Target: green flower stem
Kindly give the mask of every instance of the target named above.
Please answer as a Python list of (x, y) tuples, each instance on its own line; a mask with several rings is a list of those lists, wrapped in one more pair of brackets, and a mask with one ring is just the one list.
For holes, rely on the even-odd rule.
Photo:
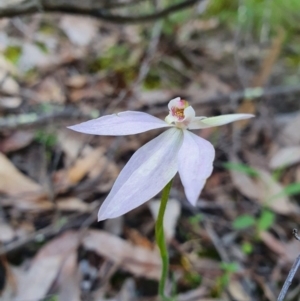
[(169, 195), (172, 184), (172, 179), (165, 187), (163, 190), (161, 200), (158, 216), (155, 227), (155, 232), (156, 242), (159, 248), (162, 261), (162, 270), (161, 277), (159, 283), (159, 295), (162, 299), (164, 301), (169, 301), (170, 299), (169, 298), (165, 296), (165, 286), (168, 274), (169, 263), (169, 259), (167, 247), (165, 239), (164, 232), (163, 221)]

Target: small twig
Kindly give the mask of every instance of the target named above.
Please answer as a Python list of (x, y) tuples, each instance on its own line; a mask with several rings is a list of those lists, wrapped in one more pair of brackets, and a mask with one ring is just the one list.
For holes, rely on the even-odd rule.
[[(282, 288), (278, 298), (277, 301), (283, 301), (291, 284), (294, 277), (300, 265), (300, 254), (296, 259), (290, 271)], [(293, 234), (296, 240), (300, 241), (300, 236), (298, 235), (298, 231), (297, 229), (293, 229)]]

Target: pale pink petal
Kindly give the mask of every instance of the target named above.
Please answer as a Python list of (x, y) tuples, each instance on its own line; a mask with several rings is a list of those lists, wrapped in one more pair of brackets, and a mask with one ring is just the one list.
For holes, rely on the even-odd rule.
[(184, 114), (185, 118), (181, 121), (184, 122), (185, 124), (189, 124), (195, 117), (195, 110), (190, 106), (188, 106), (188, 107), (184, 109)]
[(165, 118), (165, 122), (166, 122), (171, 125), (171, 124), (176, 122), (178, 118), (174, 116), (171, 115), (173, 114), (168, 114)]
[(183, 137), (182, 131), (175, 128), (171, 128), (146, 144), (136, 151), (119, 175), (111, 191), (102, 205), (98, 214), (98, 220), (118, 217), (139, 206), (153, 197), (162, 190), (165, 186), (174, 176), (178, 169), (177, 159), (179, 150), (182, 143)]
[(178, 154), (178, 169), (181, 180), (184, 187), (185, 193), (188, 200), (192, 205), (196, 205), (199, 196), (202, 189), (205, 184), (207, 178), (211, 175), (213, 168), (212, 164), (215, 156), (215, 152), (214, 148), (211, 143), (184, 129), (184, 136), (182, 145)]
[(183, 119), (178, 118), (178, 116), (172, 114), (171, 110), (168, 115), (165, 119), (166, 122), (170, 124), (174, 123), (175, 125), (176, 126), (180, 128), (187, 128), (187, 126), (195, 117), (195, 113), (194, 109), (190, 106), (189, 106), (183, 109), (182, 108), (184, 117)]
[(180, 97), (177, 97), (169, 101), (168, 106), (168, 108), (170, 111), (173, 107), (184, 108), (185, 103), (184, 102), (183, 100), (182, 102)]
[(236, 121), (251, 118), (255, 116), (251, 114), (226, 114), (228, 115), (223, 115), (212, 117), (205, 118), (201, 117), (195, 117), (190, 123), (188, 127), (188, 128), (192, 130), (195, 129), (200, 129), (212, 127), (216, 126), (220, 126), (226, 124)]
[(155, 117), (146, 113), (140, 112), (130, 111), (126, 111), (116, 114), (108, 115), (95, 119), (72, 126), (68, 127), (68, 128), (78, 132), (89, 134), (97, 135), (118, 136), (135, 134), (145, 132), (150, 130), (159, 128), (170, 127), (171, 125), (162, 120)]

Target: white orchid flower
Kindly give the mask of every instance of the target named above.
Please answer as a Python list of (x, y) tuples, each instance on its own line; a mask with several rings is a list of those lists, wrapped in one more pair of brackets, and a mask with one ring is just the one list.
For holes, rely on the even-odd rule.
[(231, 114), (208, 118), (195, 116), (195, 112), (188, 102), (178, 97), (168, 102), (169, 114), (164, 121), (143, 112), (127, 111), (120, 113), (105, 116), (69, 127), (71, 129), (78, 132), (96, 135), (118, 136), (136, 134), (159, 128), (170, 128), (137, 150), (123, 169), (116, 180), (110, 192), (100, 208), (98, 215), (98, 220), (118, 217), (141, 205), (152, 198), (161, 191), (178, 171), (188, 200), (194, 206), (207, 179), (211, 175), (213, 168), (212, 164), (215, 156), (215, 150), (211, 143), (188, 131), (222, 125), (239, 120), (250, 118), (254, 116), (250, 114)]

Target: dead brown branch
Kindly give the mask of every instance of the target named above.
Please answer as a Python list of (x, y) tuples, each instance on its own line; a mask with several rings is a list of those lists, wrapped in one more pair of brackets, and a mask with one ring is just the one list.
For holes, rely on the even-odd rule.
[[(89, 16), (115, 23), (136, 23), (153, 21), (162, 18), (166, 17), (170, 14), (180, 10), (185, 9), (201, 1), (202, 0), (187, 0), (177, 4), (172, 5), (166, 8), (158, 10), (159, 11), (153, 13), (130, 16), (121, 15), (117, 15), (110, 12), (107, 6), (107, 1), (87, 1), (69, 0), (71, 1), (63, 0), (17, 0), (13, 2), (6, 0), (0, 4), (0, 17), (12, 17), (40, 12), (48, 13), (51, 12), (57, 12)], [(108, 7), (113, 8), (112, 4)]]

